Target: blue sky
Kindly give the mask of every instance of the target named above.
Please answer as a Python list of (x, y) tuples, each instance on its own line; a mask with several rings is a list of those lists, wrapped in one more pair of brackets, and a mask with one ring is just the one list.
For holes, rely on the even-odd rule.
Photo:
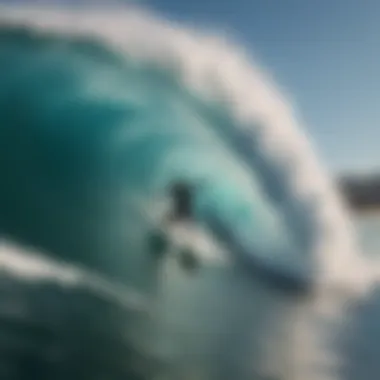
[(168, 0), (145, 0), (145, 2), (172, 18), (221, 27), (225, 25), (243, 42), (274, 75), (281, 86), (291, 93), (304, 124), (312, 136), (320, 154), (331, 170), (335, 171), (380, 169), (380, 0), (374, 0)]

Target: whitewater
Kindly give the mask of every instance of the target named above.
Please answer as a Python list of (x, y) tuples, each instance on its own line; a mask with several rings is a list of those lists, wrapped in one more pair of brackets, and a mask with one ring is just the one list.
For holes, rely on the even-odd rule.
[[(298, 122), (295, 112), (269, 75), (230, 37), (169, 21), (138, 6), (81, 8), (0, 5), (0, 231), (3, 241), (0, 251), (1, 273), (12, 281), (34, 287), (36, 283), (60, 283), (59, 288), (86, 288), (120, 304), (126, 314), (139, 314), (117, 330), (119, 338), (138, 348), (147, 364), (151, 357), (170, 365), (145, 378), (182, 379), (260, 379), (305, 380), (343, 379), (344, 355), (330, 338), (345, 333), (347, 305), (369, 297), (379, 277), (379, 265), (364, 258), (357, 246), (353, 224), (328, 174), (322, 168), (309, 139)], [(180, 180), (196, 186), (195, 209), (196, 220), (221, 247), (228, 259), (223, 266), (215, 258), (203, 263), (200, 273), (190, 277), (181, 272), (171, 258), (161, 265), (148, 254), (147, 237), (159, 227), (167, 210), (167, 186)], [(267, 271), (306, 286), (308, 297), (284, 292), (281, 286), (270, 286), (258, 273)], [(137, 372), (150, 365), (132, 362)], [(36, 290), (35, 297), (41, 297), (42, 291)], [(100, 373), (89, 378), (102, 378)]]

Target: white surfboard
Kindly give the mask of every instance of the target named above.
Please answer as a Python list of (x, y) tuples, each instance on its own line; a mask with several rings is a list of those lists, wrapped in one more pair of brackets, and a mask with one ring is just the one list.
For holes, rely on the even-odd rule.
[(203, 264), (215, 266), (226, 265), (228, 256), (224, 248), (214, 240), (210, 233), (192, 221), (177, 221), (166, 221), (155, 227), (157, 233), (162, 234), (162, 238), (167, 241), (167, 254), (175, 256), (180, 259), (182, 255), (191, 255), (199, 264)]
[(192, 253), (198, 261), (207, 265), (224, 265), (227, 261), (227, 253), (221, 245), (217, 243), (210, 233), (194, 222), (190, 221), (174, 221), (167, 223), (163, 230), (167, 235), (173, 247), (174, 254), (180, 255), (182, 252), (187, 251)]

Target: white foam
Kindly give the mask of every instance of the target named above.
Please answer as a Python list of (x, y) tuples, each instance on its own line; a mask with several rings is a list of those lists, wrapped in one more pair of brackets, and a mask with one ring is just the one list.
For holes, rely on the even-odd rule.
[(120, 284), (112, 284), (108, 281), (97, 274), (87, 270), (61, 262), (57, 261), (35, 249), (19, 245), (8, 240), (0, 241), (0, 273), (7, 274), (24, 282), (37, 283), (51, 282), (68, 287), (81, 287), (114, 300), (131, 310), (142, 311), (147, 308), (147, 300), (132, 290)]

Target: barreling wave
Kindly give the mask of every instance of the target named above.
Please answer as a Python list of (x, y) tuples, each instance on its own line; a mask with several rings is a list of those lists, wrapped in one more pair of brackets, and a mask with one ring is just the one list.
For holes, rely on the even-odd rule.
[[(340, 310), (331, 317), (338, 321), (344, 303), (354, 295), (330, 297), (331, 285), (358, 289), (361, 279), (365, 283), (374, 280), (358, 253), (350, 220), (328, 176), (321, 168), (306, 135), (301, 131), (292, 109), (267, 74), (250, 60), (246, 53), (224, 38), (180, 27), (131, 5), (121, 11), (0, 6), (0, 232), (4, 238), (35, 247), (51, 257), (98, 272), (114, 281), (118, 280), (139, 288), (146, 286), (155, 271), (145, 253), (147, 234), (159, 224), (168, 185), (181, 179), (197, 186), (196, 217), (218, 240), (223, 241), (233, 259), (254, 263), (294, 279), (302, 278), (320, 292), (318, 300), (300, 309), (273, 290), (267, 294), (266, 315), (273, 325), (281, 325), (281, 334), (301, 339), (288, 373), (279, 365), (279, 372), (288, 380), (311, 378), (315, 346), (310, 323), (318, 313), (329, 313), (319, 301), (324, 300)], [(29, 278), (12, 250), (2, 250), (0, 258), (7, 271)], [(188, 343), (200, 355), (207, 346), (212, 351), (230, 345), (207, 335), (196, 342)], [(228, 303), (222, 315), (228, 315), (227, 322), (217, 325), (222, 331), (232, 321), (260, 332), (259, 322), (241, 322), (229, 315)], [(253, 301), (261, 288), (259, 282), (248, 287), (252, 300), (243, 302), (247, 314), (257, 312)], [(246, 285), (242, 279), (234, 278), (235, 308), (241, 308), (239, 290)], [(260, 322), (266, 326), (263, 330), (278, 343), (278, 338), (260, 314)], [(215, 375), (217, 379), (231, 378), (239, 372), (235, 372)], [(256, 347), (272, 354), (280, 348), (263, 349), (256, 338)], [(280, 314), (286, 310), (281, 321), (274, 322), (275, 309)], [(243, 329), (237, 333), (244, 342), (247, 334)], [(39, 268), (32, 277), (43, 277)], [(205, 312), (206, 303), (196, 306)], [(229, 350), (216, 359), (214, 365)]]
[[(341, 265), (342, 261), (355, 255), (349, 222), (331, 187), (330, 182), (319, 166), (307, 138), (299, 129), (292, 110), (266, 75), (248, 60), (244, 53), (224, 39), (203, 35), (198, 31), (184, 30), (135, 8), (129, 8), (117, 14), (87, 10), (66, 11), (6, 7), (2, 12), (2, 18), (9, 25), (20, 25), (26, 29), (2, 28), (3, 54), (8, 54), (5, 64), (11, 66), (11, 76), (5, 66), (2, 71), (9, 86), (28, 84), (29, 97), (40, 94), (34, 101), (51, 109), (50, 114), (40, 113), (33, 122), (39, 124), (37, 133), (53, 126), (48, 139), (28, 149), (40, 149), (41, 156), (58, 143), (55, 160), (64, 169), (76, 165), (75, 174), (83, 177), (81, 186), (118, 188), (115, 182), (123, 182), (122, 198), (125, 203), (137, 196), (141, 201), (158, 199), (169, 182), (181, 177), (195, 183), (208, 181), (198, 198), (199, 212), (203, 219), (214, 213), (238, 235), (239, 242), (244, 241), (246, 251), (263, 259), (292, 257), (291, 266), (300, 265), (303, 271), (317, 268), (323, 257), (331, 272), (333, 261)], [(26, 114), (15, 93), (16, 99), (2, 97), (13, 104), (12, 117)], [(70, 153), (60, 141), (63, 137), (68, 142), (74, 138), (78, 141)], [(33, 156), (20, 146), (23, 155), (30, 165)], [(100, 163), (98, 152), (107, 157)], [(49, 175), (53, 178), (55, 169), (51, 166)], [(8, 92), (6, 84), (1, 86), (4, 93)], [(15, 134), (14, 129), (6, 131), (1, 132)], [(54, 166), (48, 159), (44, 164)]]

